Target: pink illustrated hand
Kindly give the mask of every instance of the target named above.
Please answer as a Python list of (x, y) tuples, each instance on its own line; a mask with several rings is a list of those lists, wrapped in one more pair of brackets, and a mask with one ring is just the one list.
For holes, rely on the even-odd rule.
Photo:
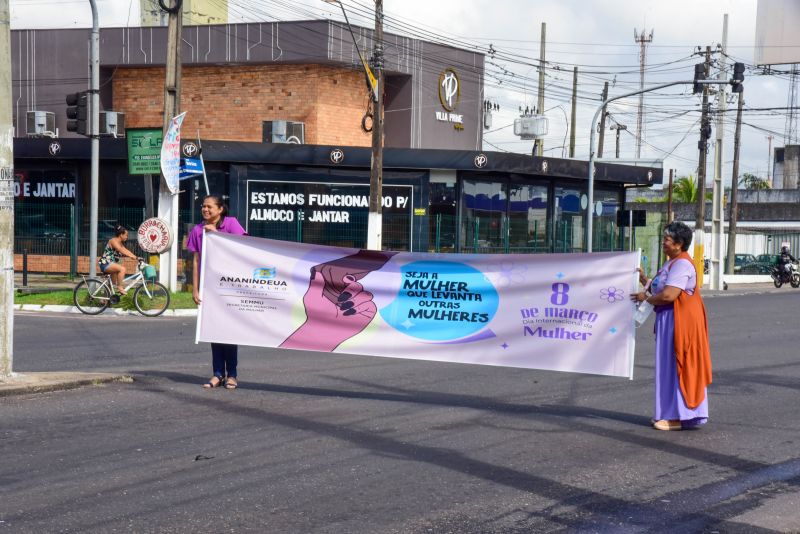
[(377, 312), (377, 308), (373, 301), (373, 295), (364, 289), (354, 276), (347, 274), (341, 278), (336, 285), (342, 289), (336, 296), (329, 291), (330, 283), (318, 268), (314, 268), (314, 276), (303, 299), (307, 318), (305, 323), (284, 341), (279, 347), (330, 352), (343, 342), (361, 332), (371, 321)]

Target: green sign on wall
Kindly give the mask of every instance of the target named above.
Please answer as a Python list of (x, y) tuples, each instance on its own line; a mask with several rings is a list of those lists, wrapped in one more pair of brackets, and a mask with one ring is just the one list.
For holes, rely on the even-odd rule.
[(129, 174), (133, 175), (152, 174), (160, 174), (160, 157), (163, 134), (161, 128), (136, 128), (134, 129), (126, 129)]

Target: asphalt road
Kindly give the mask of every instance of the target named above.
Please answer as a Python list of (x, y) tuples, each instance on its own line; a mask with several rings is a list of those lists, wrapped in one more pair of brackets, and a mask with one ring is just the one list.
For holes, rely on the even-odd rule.
[(136, 381), (57, 392), (0, 398), (0, 532), (162, 532), (387, 533), (689, 532), (747, 533), (800, 531), (800, 356), (797, 318), (800, 291), (707, 298), (715, 379), (710, 391), (710, 424), (697, 431), (662, 432), (651, 429), (653, 341), (649, 322), (638, 333), (635, 380), (382, 358), (241, 348), (239, 390), (204, 390), (199, 386), (210, 374), (209, 347), (193, 345), (194, 320), (177, 318), (95, 317), (17, 313), (15, 317), (15, 371), (123, 371), (133, 373)]

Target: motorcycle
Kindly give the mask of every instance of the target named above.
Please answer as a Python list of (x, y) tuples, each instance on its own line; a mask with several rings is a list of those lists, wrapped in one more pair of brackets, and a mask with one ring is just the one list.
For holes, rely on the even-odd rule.
[(790, 268), (786, 270), (783, 265), (779, 264), (773, 266), (770, 274), (773, 280), (773, 282), (776, 288), (780, 288), (785, 283), (789, 283), (794, 288), (800, 287), (800, 275), (795, 264), (788, 264)]

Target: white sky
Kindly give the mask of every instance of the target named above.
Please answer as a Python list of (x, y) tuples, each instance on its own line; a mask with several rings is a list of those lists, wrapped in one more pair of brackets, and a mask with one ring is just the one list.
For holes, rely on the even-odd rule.
[[(485, 133), (485, 149), (530, 153), (531, 143), (514, 137), (511, 126), (520, 106), (535, 106), (538, 83), (537, 68), (529, 66), (538, 63), (541, 22), (547, 23), (546, 58), (551, 68), (547, 69), (545, 108), (551, 130), (545, 141), (545, 154), (561, 157), (567, 119), (558, 106), (570, 113), (573, 64), (579, 67), (576, 157), (588, 158), (589, 127), (605, 80), (612, 82), (611, 96), (639, 89), (639, 47), (634, 41), (634, 29), (653, 31), (653, 40), (647, 50), (646, 86), (693, 78), (693, 64), (702, 60), (693, 54), (699, 45), (716, 47), (722, 40), (723, 14), (729, 14), (728, 55), (749, 65), (753, 63), (757, 0), (384, 0), (386, 31), (446, 42), (457, 46), (487, 51), (490, 44), (498, 52), (493, 60), (487, 56), (486, 97), (500, 104), (501, 110), (493, 116), (493, 130)], [(697, 174), (700, 96), (691, 94), (691, 86), (678, 86), (646, 95), (644, 157), (665, 159), (664, 169), (675, 168), (678, 175)], [(89, 0), (11, 0), (11, 28), (89, 27), (92, 23)], [(745, 112), (739, 173), (750, 172), (766, 178), (769, 158), (767, 134), (774, 133), (773, 147), (784, 145), (785, 110)], [(290, 20), (321, 18), (341, 19), (339, 8), (318, 0), (230, 0), (230, 22)], [(747, 69), (745, 108), (786, 107), (789, 87), (787, 74), (769, 75)], [(97, 0), (101, 26), (136, 26), (139, 20), (139, 0)], [(609, 106), (613, 116), (630, 130), (621, 135), (621, 158), (634, 158), (637, 97)], [(724, 128), (723, 179), (730, 183), (736, 100), (730, 97)], [(351, 23), (371, 27), (371, 0), (343, 0)], [(614, 157), (614, 132), (606, 131), (604, 157)], [(708, 180), (713, 174), (713, 148), (708, 154)]]

